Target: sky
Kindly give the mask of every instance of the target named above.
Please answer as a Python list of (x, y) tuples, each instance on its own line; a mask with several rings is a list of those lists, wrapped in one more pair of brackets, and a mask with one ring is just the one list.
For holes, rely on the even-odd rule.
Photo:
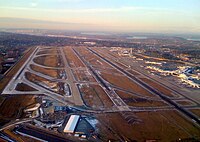
[(35, 23), (25, 22), (15, 22), (15, 21), (8, 23), (4, 22), (0, 22), (0, 27), (5, 27), (7, 24), (11, 27), (39, 28), (62, 29), (69, 29), (105, 31), (142, 32), (183, 32), (200, 33), (200, 0), (0, 0), (0, 18), (15, 18), (29, 19), (33, 19), (39, 21), (49, 21), (49, 23), (39, 22)]

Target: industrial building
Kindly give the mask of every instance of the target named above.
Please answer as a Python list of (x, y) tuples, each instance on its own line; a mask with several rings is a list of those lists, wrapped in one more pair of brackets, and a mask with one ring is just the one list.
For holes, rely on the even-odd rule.
[(80, 117), (79, 115), (71, 115), (63, 131), (66, 133), (74, 133), (76, 127)]

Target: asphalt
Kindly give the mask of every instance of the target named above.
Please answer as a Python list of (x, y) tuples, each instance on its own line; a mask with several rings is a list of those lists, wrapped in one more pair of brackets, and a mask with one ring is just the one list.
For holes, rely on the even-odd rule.
[[(14, 76), (9, 82), (8, 84), (3, 91), (2, 94), (44, 94), (66, 105), (74, 106), (75, 105), (80, 106), (84, 105), (80, 96), (79, 90), (78, 89), (76, 85), (76, 82), (74, 78), (70, 68), (68, 64), (64, 53), (63, 48), (58, 48), (61, 54), (63, 63), (64, 63), (64, 67), (59, 68), (57, 67), (50, 67), (42, 65), (39, 64), (34, 62), (34, 58), (36, 58), (44, 55), (37, 55), (37, 53), (42, 49), (39, 47), (37, 47), (30, 56), (27, 60)], [(62, 95), (55, 92), (49, 88), (46, 87), (39, 84), (34, 83), (30, 81), (25, 78), (25, 73), (28, 72), (52, 81), (57, 82), (68, 83), (70, 87), (71, 93), (72, 95), (70, 96)], [(35, 71), (30, 68), (30, 64), (46, 68), (57, 69), (65, 69), (65, 71), (67, 75), (67, 79), (60, 79), (54, 78), (49, 76)], [(18, 91), (15, 89), (18, 83), (22, 83), (22, 82), (36, 89), (38, 91)], [(47, 54), (50, 55), (52, 54)]]

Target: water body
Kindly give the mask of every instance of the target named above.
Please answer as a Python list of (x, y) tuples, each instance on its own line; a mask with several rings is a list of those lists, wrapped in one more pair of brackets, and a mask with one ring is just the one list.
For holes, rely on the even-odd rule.
[(186, 40), (193, 41), (200, 41), (200, 39), (190, 38)]
[(111, 34), (104, 33), (100, 33), (94, 32), (95, 33), (91, 32), (93, 33), (86, 32), (88, 33), (80, 33), (83, 35), (106, 35), (104, 36), (109, 35)]
[(132, 37), (127, 37), (127, 39), (147, 39), (148, 37), (139, 36), (136, 36)]

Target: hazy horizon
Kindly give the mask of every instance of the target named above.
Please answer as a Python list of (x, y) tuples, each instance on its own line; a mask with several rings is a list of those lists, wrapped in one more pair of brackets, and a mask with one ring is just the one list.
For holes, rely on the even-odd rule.
[(31, 28), (67, 30), (99, 31), (128, 32), (169, 32), (196, 33), (200, 33), (200, 1), (198, 0), (170, 0), (166, 1), (152, 0), (128, 0), (124, 1), (114, 0), (100, 0), (102, 1), (94, 0), (16, 0), (4, 1), (0, 0), (0, 28)]

